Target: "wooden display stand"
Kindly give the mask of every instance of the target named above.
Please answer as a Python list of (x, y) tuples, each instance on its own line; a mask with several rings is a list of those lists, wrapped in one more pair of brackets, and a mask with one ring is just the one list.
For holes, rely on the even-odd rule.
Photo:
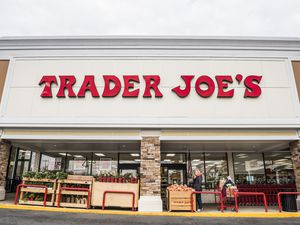
[[(139, 183), (119, 183), (103, 182), (99, 182), (94, 180), (93, 185), (93, 189), (91, 205), (94, 206), (102, 206), (103, 200), (103, 195), (105, 191), (123, 191), (134, 192), (135, 196), (134, 208), (138, 208), (139, 190)], [(132, 195), (114, 193), (110, 194), (106, 194), (105, 207), (118, 207), (131, 208), (132, 206)]]
[[(168, 205), (167, 203), (168, 209), (168, 211), (190, 211), (191, 209), (191, 195), (192, 191), (172, 191), (168, 190), (167, 193)], [(194, 205), (194, 209), (196, 209), (196, 197), (197, 196), (193, 195), (194, 200), (193, 201)]]
[[(61, 197), (59, 206), (62, 207), (86, 208), (87, 206), (88, 191), (65, 190), (64, 190), (62, 188), (61, 193)], [(58, 185), (56, 193), (56, 199), (55, 206), (58, 206), (59, 195), (59, 191), (63, 186), (70, 187), (82, 185), (89, 189), (91, 194), (92, 192), (92, 185), (93, 177), (91, 176), (82, 176), (68, 175), (68, 178), (64, 180), (58, 180)]]
[[(48, 200), (47, 199), (46, 205), (49, 206), (53, 206), (54, 204), (56, 188), (57, 186), (56, 179), (41, 179), (27, 178), (23, 178), (22, 184), (42, 184), (48, 187), (47, 190), (47, 196), (49, 195), (51, 196), (48, 202)], [(44, 188), (32, 187), (22, 187), (20, 191), (20, 195), (19, 204), (36, 205), (43, 205), (45, 201), (41, 200), (25, 200), (24, 197), (24, 193), (42, 194), (45, 193), (45, 189)], [(50, 187), (50, 184), (52, 184), (52, 187)]]

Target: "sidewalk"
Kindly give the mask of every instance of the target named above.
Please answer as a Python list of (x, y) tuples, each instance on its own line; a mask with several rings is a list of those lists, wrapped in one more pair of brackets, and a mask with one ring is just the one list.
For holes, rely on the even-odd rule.
[(104, 209), (106, 210), (98, 209), (88, 209), (66, 208), (49, 207), (26, 205), (14, 205), (14, 193), (8, 193), (5, 201), (0, 201), (0, 209), (28, 210), (35, 211), (53, 212), (76, 213), (94, 214), (113, 215), (129, 215), (152, 216), (168, 216), (191, 217), (236, 217), (269, 218), (277, 218), (300, 217), (300, 212), (286, 212), (278, 213), (278, 206), (273, 206), (268, 208), (268, 213), (264, 212), (264, 206), (243, 207), (239, 207), (239, 212), (237, 213), (229, 209), (224, 211), (224, 213), (217, 210), (216, 206), (209, 206), (205, 208), (203, 212), (166, 212), (168, 211), (160, 212), (141, 212), (122, 210), (116, 210)]

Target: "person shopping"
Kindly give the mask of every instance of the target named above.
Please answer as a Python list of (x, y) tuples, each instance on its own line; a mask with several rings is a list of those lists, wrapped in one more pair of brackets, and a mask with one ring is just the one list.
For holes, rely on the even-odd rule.
[[(202, 191), (202, 174), (200, 170), (198, 169), (196, 169), (195, 172), (195, 177), (193, 181), (193, 187), (195, 190), (196, 191)], [(203, 211), (202, 202), (202, 198), (201, 194), (198, 194), (197, 192), (196, 197), (196, 201), (198, 206), (198, 210), (196, 211)]]

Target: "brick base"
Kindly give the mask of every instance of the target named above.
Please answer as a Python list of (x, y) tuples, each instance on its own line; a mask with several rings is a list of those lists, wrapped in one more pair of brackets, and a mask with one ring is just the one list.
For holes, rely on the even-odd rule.
[(10, 151), (10, 147), (11, 147), (9, 143), (4, 141), (1, 141), (0, 144), (0, 200), (4, 200), (5, 198), (5, 191), (6, 179), (8, 163)]

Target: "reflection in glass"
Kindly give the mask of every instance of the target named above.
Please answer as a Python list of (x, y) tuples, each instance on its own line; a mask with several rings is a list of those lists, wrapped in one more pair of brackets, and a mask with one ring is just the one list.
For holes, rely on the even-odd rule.
[(63, 171), (64, 169), (64, 162), (66, 153), (61, 154), (59, 153), (54, 153), (46, 152), (48, 153), (43, 153), (41, 157), (40, 167), (40, 171)]
[(228, 175), (227, 160), (226, 153), (220, 153), (214, 152), (216, 153), (205, 153), (205, 160), (206, 180), (206, 187), (209, 189), (214, 189), (216, 182), (222, 178), (226, 178)]
[(265, 183), (265, 179), (264, 166), (263, 157), (262, 153), (234, 153), (233, 156), (234, 160), (235, 180), (237, 184), (261, 184)]
[(106, 153), (100, 152), (95, 152), (93, 156), (92, 173), (92, 175), (97, 175), (109, 173), (112, 174), (117, 174), (118, 166), (118, 154), (116, 153), (112, 153), (104, 152)]
[(265, 164), (266, 168), (266, 173), (267, 183), (272, 184), (291, 184), (295, 183), (295, 180), (293, 167), (290, 152), (286, 151), (287, 152), (272, 152), (264, 153)]

